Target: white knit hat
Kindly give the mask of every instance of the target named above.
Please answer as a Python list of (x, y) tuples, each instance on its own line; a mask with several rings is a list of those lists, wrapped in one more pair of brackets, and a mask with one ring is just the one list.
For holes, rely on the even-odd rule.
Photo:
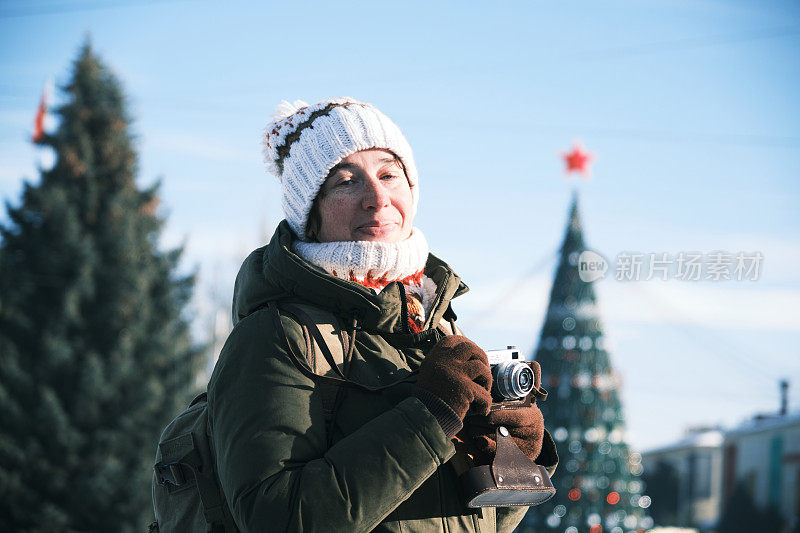
[(278, 177), (282, 185), (282, 207), (289, 225), (299, 238), (304, 241), (308, 216), (315, 198), (330, 170), (344, 158), (358, 151), (375, 148), (386, 149), (398, 156), (403, 163), (412, 194), (412, 217), (416, 212), (419, 194), (417, 172), (410, 147), (397, 125), (374, 106), (348, 98), (338, 98), (311, 105), (299, 100), (291, 104), (285, 101), (278, 107), (265, 131), (264, 142), (264, 152), (267, 171)]

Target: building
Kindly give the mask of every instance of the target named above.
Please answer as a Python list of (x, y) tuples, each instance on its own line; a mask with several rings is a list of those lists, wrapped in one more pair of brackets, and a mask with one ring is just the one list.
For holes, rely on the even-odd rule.
[[(647, 479), (654, 480), (654, 476), (661, 474), (662, 478), (674, 474), (676, 482), (674, 498), (666, 497), (670, 502), (665, 505), (656, 498), (653, 511), (655, 515), (661, 517), (671, 517), (670, 525), (696, 528), (701, 531), (711, 530), (716, 523), (723, 495), (723, 448), (724, 435), (722, 431), (712, 428), (701, 428), (689, 431), (684, 438), (672, 444), (643, 453), (643, 464)], [(647, 486), (646, 490), (652, 497), (656, 497), (649, 490), (654, 487)], [(660, 483), (669, 483), (665, 479)]]
[(786, 415), (779, 415), (768, 417), (760, 416), (738, 427), (726, 432), (723, 447), (724, 461), (723, 474), (723, 493), (725, 497), (730, 495), (737, 483), (744, 483), (753, 497), (755, 504), (759, 507), (775, 506), (788, 523), (789, 529), (797, 525), (800, 514), (800, 443), (800, 413)]
[[(672, 488), (677, 492), (672, 499), (670, 494), (661, 497), (669, 503), (661, 506), (653, 491), (659, 489), (651, 484), (645, 489), (653, 498), (653, 515), (672, 516), (672, 523), (663, 524), (657, 519), (659, 525), (694, 527), (701, 531), (712, 531), (718, 522), (726, 501), (737, 485), (743, 484), (748, 490), (756, 507), (763, 509), (771, 506), (778, 510), (786, 522), (786, 532), (797, 526), (800, 509), (800, 413), (765, 416), (760, 415), (736, 427), (724, 431), (715, 429), (695, 431), (673, 444), (644, 452), (643, 459), (646, 474), (670, 471), (676, 474), (677, 482)], [(670, 504), (674, 500), (674, 509)]]

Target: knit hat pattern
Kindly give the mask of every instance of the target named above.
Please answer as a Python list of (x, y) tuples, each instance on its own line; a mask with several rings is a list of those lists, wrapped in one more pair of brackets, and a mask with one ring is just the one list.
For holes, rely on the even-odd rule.
[(351, 98), (337, 98), (310, 105), (300, 100), (290, 103), (285, 101), (278, 107), (265, 131), (264, 140), (264, 154), (267, 170), (281, 181), (282, 189), (282, 206), (286, 220), (299, 239), (306, 240), (307, 221), (313, 202), (331, 169), (343, 159), (356, 152), (369, 149), (386, 149), (395, 154), (403, 163), (412, 194), (412, 217), (416, 212), (419, 195), (417, 171), (410, 146), (397, 125), (373, 105), (357, 101)]

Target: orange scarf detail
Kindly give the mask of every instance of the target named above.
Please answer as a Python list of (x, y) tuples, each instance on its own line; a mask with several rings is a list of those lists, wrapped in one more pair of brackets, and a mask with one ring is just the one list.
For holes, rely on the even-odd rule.
[[(379, 278), (374, 278), (369, 272), (365, 279), (360, 280), (355, 277), (352, 271), (349, 274), (349, 280), (360, 284), (364, 286), (378, 290), (382, 290), (387, 285), (392, 282), (397, 281), (404, 285), (413, 284), (418, 285), (422, 283), (423, 271), (421, 271), (403, 278), (395, 280), (390, 280), (383, 276)], [(333, 271), (333, 276), (337, 275), (335, 271)]]
[[(349, 274), (350, 281), (360, 284), (360, 285), (380, 291), (388, 284), (397, 281), (404, 285), (412, 284), (421, 285), (423, 276), (423, 270), (401, 279), (393, 280), (389, 280), (384, 276), (380, 278), (373, 278), (369, 273), (365, 280), (359, 280), (354, 276), (352, 270)], [(424, 308), (420, 299), (413, 294), (407, 293), (406, 302), (409, 326), (411, 332), (416, 333), (423, 331), (424, 323), (422, 318), (424, 315)], [(337, 277), (336, 270), (331, 273)]]
[(407, 303), (408, 319), (410, 330), (414, 333), (422, 332), (424, 324), (421, 318), (422, 318), (424, 310), (422, 303), (415, 295), (407, 295)]

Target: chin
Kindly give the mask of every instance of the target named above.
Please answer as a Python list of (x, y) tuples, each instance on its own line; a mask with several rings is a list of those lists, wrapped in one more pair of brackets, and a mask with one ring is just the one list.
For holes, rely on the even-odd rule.
[(366, 241), (371, 242), (399, 242), (405, 239), (401, 236), (363, 236), (354, 240)]
[(412, 231), (397, 227), (389, 229), (380, 229), (372, 228), (366, 229), (360, 228), (352, 233), (353, 240), (376, 242), (398, 242), (407, 239)]

